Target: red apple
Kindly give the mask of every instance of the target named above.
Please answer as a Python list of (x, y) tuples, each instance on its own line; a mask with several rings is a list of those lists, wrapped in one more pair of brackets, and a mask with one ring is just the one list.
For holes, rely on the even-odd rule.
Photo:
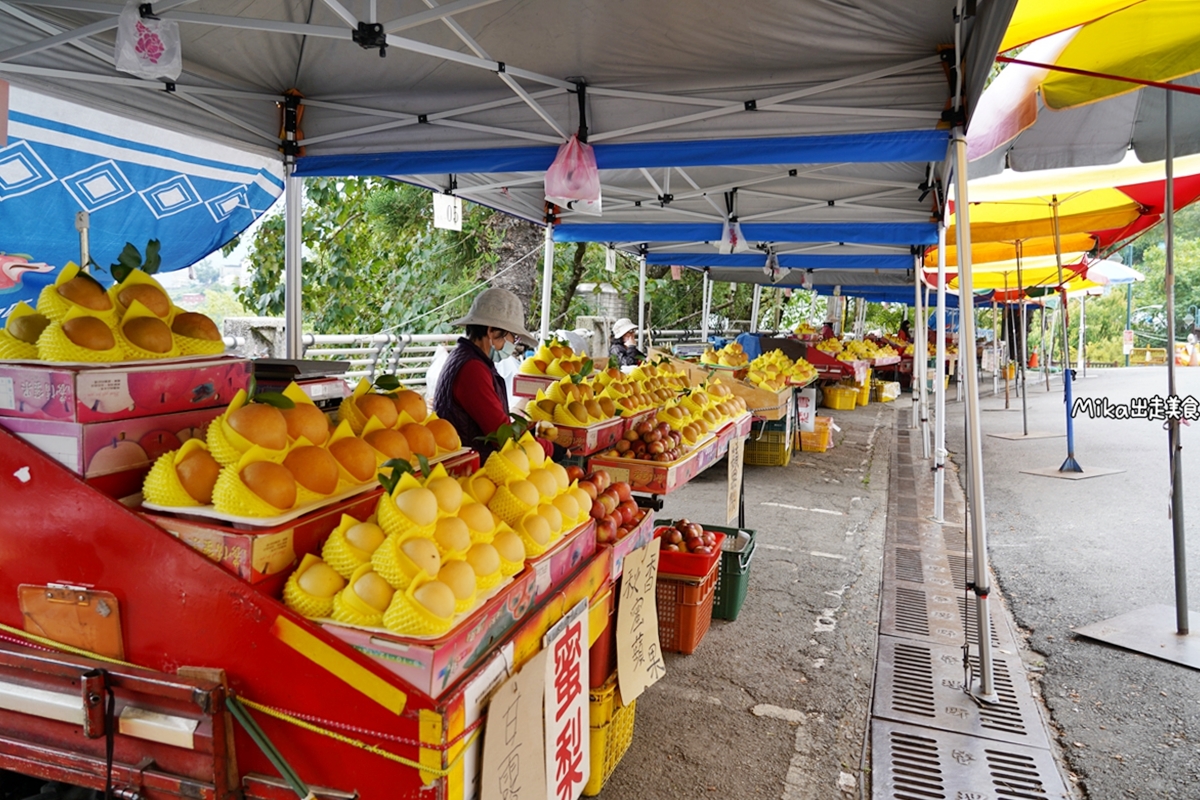
[(615, 518), (611, 516), (606, 516), (597, 520), (596, 526), (597, 530), (597, 542), (613, 542), (617, 540), (618, 536), (618, 524)]
[(629, 482), (621, 481), (613, 484), (611, 488), (615, 488), (620, 500), (623, 502), (631, 499), (631, 488)]
[(654, 430), (655, 425), (648, 420), (644, 420), (638, 424), (635, 429), (638, 434), (643, 435), (647, 434)]
[(640, 436), (635, 428), (631, 428), (625, 432), (624, 439), (628, 441), (634, 441), (639, 440)]
[(581, 467), (573, 465), (566, 467), (568, 482), (570, 482), (583, 479), (585, 474)]
[(594, 519), (598, 520), (608, 515), (608, 511), (604, 503), (598, 499), (592, 500), (592, 505), (590, 511), (590, 516)]
[(617, 509), (621, 513), (624, 525), (629, 525), (633, 523), (638, 513), (638, 506), (634, 501), (626, 499), (620, 502)]
[(594, 500), (599, 495), (595, 484), (585, 480), (581, 480), (577, 485), (581, 488), (588, 494), (590, 498)]
[(590, 481), (596, 485), (598, 492), (604, 492), (612, 483), (611, 475), (604, 470), (597, 470), (583, 479)]
[(618, 453), (624, 453), (630, 450), (631, 444), (628, 439), (621, 439), (616, 442), (615, 448)]

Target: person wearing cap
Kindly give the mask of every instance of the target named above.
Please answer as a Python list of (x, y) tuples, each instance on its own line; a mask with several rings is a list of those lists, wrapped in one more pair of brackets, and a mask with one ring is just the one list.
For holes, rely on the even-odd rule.
[[(497, 448), (483, 437), (493, 433), (503, 425), (511, 423), (507, 391), (495, 363), (518, 353), (518, 341), (527, 344), (537, 341), (524, 327), (524, 309), (520, 300), (513, 292), (500, 288), (489, 288), (476, 297), (467, 315), (451, 324), (465, 326), (465, 331), (444, 365), (433, 396), (433, 411), (453, 425), (465, 445), (478, 450), (482, 461)], [(548, 457), (554, 455), (554, 445), (548, 441), (539, 439)]]
[(619, 366), (635, 366), (645, 360), (645, 355), (636, 348), (637, 327), (629, 318), (621, 318), (612, 326), (613, 338), (609, 354), (617, 358)]

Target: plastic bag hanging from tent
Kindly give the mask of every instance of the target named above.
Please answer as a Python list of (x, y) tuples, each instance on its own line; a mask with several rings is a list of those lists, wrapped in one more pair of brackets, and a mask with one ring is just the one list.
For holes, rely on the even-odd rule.
[(725, 255), (749, 251), (750, 247), (742, 233), (739, 222), (735, 219), (726, 218), (723, 224), (721, 240), (718, 245), (719, 254)]
[(143, 17), (135, 0), (126, 4), (119, 17), (115, 47), (116, 69), (145, 79), (177, 80), (182, 70), (181, 46), (178, 23), (160, 19), (149, 14)]
[(544, 183), (546, 200), (562, 207), (583, 213), (601, 215), (601, 190), (600, 179), (593, 149), (590, 145), (579, 141), (577, 135), (572, 135), (568, 141), (561, 145), (553, 162), (546, 172)]

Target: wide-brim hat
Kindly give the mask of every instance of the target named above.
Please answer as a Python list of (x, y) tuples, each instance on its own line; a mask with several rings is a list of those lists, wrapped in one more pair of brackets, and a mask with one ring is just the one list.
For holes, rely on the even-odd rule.
[(521, 300), (511, 291), (501, 288), (489, 288), (476, 296), (468, 313), (462, 318), (453, 322), (455, 326), (477, 325), (490, 327), (510, 332), (529, 345), (537, 346), (537, 339), (524, 328), (524, 309)]
[(637, 329), (637, 325), (628, 318), (620, 318), (614, 324), (612, 330), (614, 337), (618, 339), (624, 337), (628, 333)]

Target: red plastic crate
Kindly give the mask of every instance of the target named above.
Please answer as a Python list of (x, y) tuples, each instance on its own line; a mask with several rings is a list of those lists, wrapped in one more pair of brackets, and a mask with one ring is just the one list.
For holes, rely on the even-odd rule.
[(719, 573), (719, 559), (701, 580), (665, 578), (660, 575), (656, 588), (656, 595), (660, 646), (662, 651), (689, 654), (694, 652), (710, 627), (715, 591)]
[[(660, 551), (658, 571), (660, 575), (687, 576), (699, 579), (704, 577), (721, 558), (721, 549), (726, 534), (715, 531), (708, 531), (715, 534), (716, 540), (714, 552), (710, 555), (665, 551)], [(673, 521), (655, 520), (654, 537), (659, 538), (662, 531), (673, 525)]]

